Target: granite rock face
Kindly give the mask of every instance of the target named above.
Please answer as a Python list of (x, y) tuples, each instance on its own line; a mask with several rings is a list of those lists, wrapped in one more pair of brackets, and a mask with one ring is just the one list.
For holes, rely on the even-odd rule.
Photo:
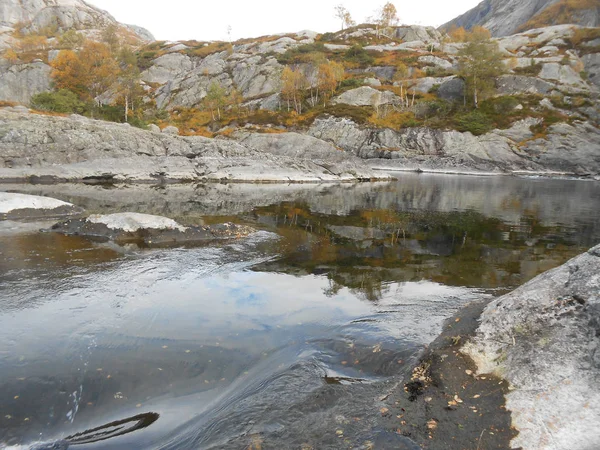
[(494, 36), (506, 36), (515, 33), (520, 27), (526, 23), (537, 14), (549, 6), (560, 0), (484, 0), (477, 6), (442, 26), (443, 29), (448, 29), (454, 26), (469, 29), (475, 26), (482, 26), (490, 30)]
[(494, 373), (506, 379), (512, 386), (512, 390), (507, 396), (507, 407), (512, 413), (513, 424), (520, 433), (511, 443), (513, 448), (562, 450), (596, 448), (600, 439), (600, 429), (596, 426), (600, 421), (600, 292), (600, 245), (559, 267), (543, 274), (509, 294), (489, 303), (481, 317), (481, 323), (474, 338), (462, 350), (475, 360), (479, 373)]
[(316, 119), (309, 131), (310, 135), (370, 161), (371, 166), (381, 168), (391, 168), (445, 170), (449, 169), (499, 172), (530, 171), (562, 172), (585, 176), (600, 174), (600, 130), (586, 122), (554, 125), (546, 138), (535, 139), (531, 127), (540, 122), (532, 118), (517, 122), (509, 130), (495, 130), (481, 136), (465, 133), (424, 128), (409, 128), (400, 130), (367, 128), (359, 126), (350, 120), (342, 118), (325, 117)]
[(24, 64), (9, 65), (3, 64), (0, 59), (0, 99), (2, 100), (28, 104), (32, 96), (42, 92), (46, 92), (51, 90), (50, 66), (42, 62), (35, 62)]
[(65, 117), (51, 117), (0, 109), (0, 179), (28, 181), (79, 181), (92, 182), (142, 181), (146, 182), (227, 180), (232, 181), (297, 182), (352, 181), (387, 177), (371, 170), (361, 161), (341, 161), (332, 154), (326, 165), (312, 161), (308, 156), (296, 153), (291, 142), (281, 147), (278, 154), (261, 151), (230, 140), (199, 137), (185, 137), (141, 130), (125, 125), (87, 119), (79, 116)]

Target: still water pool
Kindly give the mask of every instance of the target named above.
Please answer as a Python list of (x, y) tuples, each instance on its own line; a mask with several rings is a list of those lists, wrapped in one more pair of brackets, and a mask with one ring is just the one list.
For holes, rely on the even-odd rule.
[(104, 188), (99, 186), (1, 186), (5, 190), (51, 196), (83, 206), (90, 212), (131, 211), (164, 215), (192, 225), (229, 220), (250, 225), (259, 231), (246, 239), (198, 248), (154, 249), (123, 248), (34, 230), (49, 224), (0, 223), (0, 445), (27, 448), (37, 442), (55, 442), (55, 448), (108, 449), (292, 449), (363, 448), (378, 430), (379, 398), (405, 376), (426, 345), (439, 333), (444, 320), (469, 301), (499, 295), (600, 242), (600, 184), (583, 181), (406, 174), (399, 182), (355, 185), (283, 186), (220, 185)]

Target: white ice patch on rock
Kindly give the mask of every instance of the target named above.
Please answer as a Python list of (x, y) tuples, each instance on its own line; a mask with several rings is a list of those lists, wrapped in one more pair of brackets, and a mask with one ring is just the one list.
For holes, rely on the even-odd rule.
[(115, 230), (121, 230), (125, 232), (134, 232), (142, 229), (175, 230), (184, 232), (188, 229), (179, 224), (174, 220), (160, 216), (127, 212), (129, 213), (119, 213), (107, 215), (92, 215), (86, 221), (97, 224), (104, 224), (109, 228)]
[(0, 214), (6, 214), (15, 210), (27, 209), (50, 210), (65, 206), (72, 207), (73, 205), (56, 199), (45, 197), (22, 194), (12, 193), (0, 192)]

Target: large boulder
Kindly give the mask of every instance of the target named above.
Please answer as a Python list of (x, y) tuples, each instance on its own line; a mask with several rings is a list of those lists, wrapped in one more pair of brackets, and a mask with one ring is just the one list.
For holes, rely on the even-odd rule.
[(194, 67), (191, 58), (186, 55), (178, 53), (168, 53), (154, 60), (152, 66), (141, 74), (142, 80), (146, 82), (164, 84), (175, 78), (183, 72), (189, 71)]
[(447, 60), (441, 58), (433, 55), (426, 55), (418, 58), (419, 62), (425, 65), (432, 66), (448, 70), (453, 68), (453, 64)]
[(461, 101), (464, 99), (465, 91), (465, 82), (461, 78), (454, 77), (447, 79), (440, 84), (437, 92), (437, 96), (447, 101)]
[(369, 86), (365, 86), (347, 91), (336, 97), (332, 101), (333, 104), (346, 104), (354, 106), (370, 106), (390, 104), (399, 104), (402, 100), (393, 93), (388, 91), (380, 91)]
[(480, 374), (493, 373), (505, 378), (511, 386), (505, 406), (511, 411), (513, 426), (520, 432), (511, 443), (512, 448), (568, 450), (596, 448), (600, 440), (600, 389), (600, 276), (600, 245), (555, 269), (545, 273), (514, 291), (490, 303), (481, 316), (481, 323), (474, 338), (461, 350), (473, 358)]
[(312, 136), (292, 132), (284, 133), (259, 133), (237, 132), (232, 136), (245, 146), (262, 152), (285, 157), (307, 159), (322, 167), (327, 171), (338, 176), (342, 176), (346, 173), (352, 173), (361, 178), (371, 178), (369, 171), (365, 171), (364, 162), (353, 155), (340, 150), (330, 143)]
[(407, 26), (401, 26), (396, 28), (395, 33), (395, 37), (404, 41), (404, 42), (419, 41), (428, 43), (431, 42), (439, 42), (443, 39), (441, 33), (433, 27), (428, 27), (416, 25), (411, 25)]

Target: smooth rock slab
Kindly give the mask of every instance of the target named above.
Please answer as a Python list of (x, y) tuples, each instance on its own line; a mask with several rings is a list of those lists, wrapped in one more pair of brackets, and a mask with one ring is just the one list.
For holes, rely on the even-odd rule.
[(0, 220), (6, 219), (56, 217), (73, 215), (81, 213), (83, 210), (75, 205), (52, 198), (23, 194), (0, 192)]
[(212, 241), (245, 237), (256, 231), (250, 227), (229, 223), (205, 226), (192, 226), (186, 227), (169, 218), (158, 216), (128, 212), (108, 215), (95, 215), (82, 219), (73, 219), (53, 225), (51, 231), (67, 235), (81, 236), (97, 242), (104, 242), (113, 241), (120, 245), (132, 243), (144, 247), (165, 247), (187, 245), (198, 245)]
[(490, 303), (482, 314), (481, 322), (474, 339), (461, 349), (477, 363), (479, 373), (494, 373), (506, 379), (511, 385), (512, 390), (507, 396), (507, 407), (512, 413), (512, 424), (520, 433), (511, 443), (513, 448), (565, 450), (598, 448), (600, 441), (600, 296), (600, 245), (562, 265), (541, 275), (514, 291)]

